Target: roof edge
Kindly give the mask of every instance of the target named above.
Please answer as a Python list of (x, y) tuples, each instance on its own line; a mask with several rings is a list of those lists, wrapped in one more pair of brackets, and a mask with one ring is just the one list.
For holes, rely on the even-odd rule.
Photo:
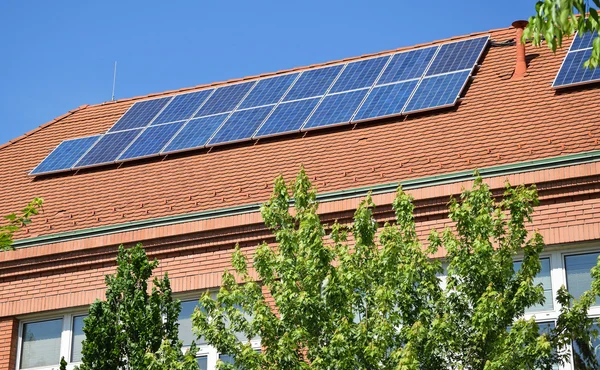
[(66, 118), (90, 106), (89, 104), (84, 104), (62, 115), (57, 117), (52, 120), (41, 125), (27, 132), (26, 133), (3, 144), (0, 144), (0, 150), (1, 150), (24, 139), (45, 128)]
[[(245, 205), (164, 217), (118, 224), (47, 235), (38, 237), (15, 240), (13, 244), (14, 248), (22, 248), (74, 240), (90, 237), (137, 230), (151, 227), (164, 226), (194, 221), (258, 212), (262, 203), (254, 203)], [(322, 203), (366, 196), (370, 192), (374, 194), (381, 194), (395, 192), (398, 186), (402, 186), (406, 190), (422, 188), (471, 180), (473, 176), (473, 170), (464, 171), (431, 176), (403, 181), (339, 191), (319, 194), (316, 199)], [(600, 150), (586, 152), (504, 165), (483, 168), (479, 170), (480, 175), (485, 178), (500, 176), (546, 169), (562, 167), (593, 162), (600, 162)]]

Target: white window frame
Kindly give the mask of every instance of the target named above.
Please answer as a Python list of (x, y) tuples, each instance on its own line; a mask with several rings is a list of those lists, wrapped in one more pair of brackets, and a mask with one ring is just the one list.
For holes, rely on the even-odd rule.
[[(72, 341), (73, 327), (73, 317), (84, 316), (88, 314), (87, 308), (68, 311), (60, 311), (49, 313), (34, 315), (29, 315), (19, 320), (16, 363), (15, 370), (21, 370), (22, 346), (24, 325), (27, 324), (62, 319), (62, 326), (59, 361), (63, 356), (67, 362), (67, 369), (72, 370), (76, 366), (80, 365), (82, 362), (71, 362)], [(22, 370), (58, 370), (61, 364), (54, 364), (56, 365), (28, 368)]]
[[(206, 356), (207, 360), (207, 369), (212, 370), (216, 369), (217, 363), (220, 354), (217, 349), (213, 346), (207, 345), (197, 345), (198, 351), (196, 355), (197, 358)], [(188, 293), (180, 295), (174, 296), (174, 298), (179, 299), (182, 303), (195, 301), (197, 304), (204, 292), (199, 293), (197, 292), (195, 293)], [(250, 340), (250, 342), (252, 349), (257, 350), (262, 350), (261, 341), (260, 339)], [(182, 349), (185, 352), (191, 347), (189, 346), (183, 346)], [(217, 293), (217, 291), (211, 291), (211, 293)]]

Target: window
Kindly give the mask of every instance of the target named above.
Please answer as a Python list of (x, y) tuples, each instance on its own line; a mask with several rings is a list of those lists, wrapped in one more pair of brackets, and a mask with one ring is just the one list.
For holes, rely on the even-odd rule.
[[(576, 299), (580, 297), (585, 291), (590, 289), (592, 279), (590, 273), (591, 269), (596, 265), (598, 257), (600, 253), (588, 253), (584, 254), (565, 256), (565, 267), (568, 292)], [(600, 305), (600, 302), (597, 298), (596, 305)]]
[(82, 342), (84, 338), (83, 327), (83, 321), (85, 315), (64, 314), (40, 319), (24, 320), (20, 322), (17, 363), (17, 369), (29, 369), (44, 370), (57, 369), (62, 357), (70, 364), (69, 368), (72, 368), (81, 361), (81, 356)]
[(61, 339), (63, 323), (62, 319), (51, 320), (27, 323), (23, 325), (21, 360), (21, 368), (25, 369), (59, 364), (60, 360)]
[[(181, 301), (181, 311), (178, 319), (179, 325), (179, 339), (183, 341), (184, 347), (186, 351), (194, 340), (198, 348), (197, 360), (201, 370), (215, 369), (218, 358), (225, 363), (233, 363), (233, 357), (227, 354), (220, 354), (215, 348), (211, 346), (202, 338), (197, 339), (192, 329), (192, 325), (191, 316), (198, 304), (198, 299)], [(253, 338), (250, 342), (252, 347), (259, 352), (261, 347), (259, 338)], [(241, 341), (248, 341), (243, 333), (236, 333), (236, 337)]]
[[(554, 306), (553, 301), (552, 282), (551, 277), (550, 258), (540, 258), (541, 266), (541, 270), (538, 274), (534, 279), (534, 284), (536, 285), (541, 284), (544, 290), (544, 294), (545, 300), (543, 304), (539, 304), (528, 308), (526, 312), (544, 311), (548, 310), (552, 310)], [(521, 267), (522, 261), (514, 262), (514, 269), (516, 273)]]

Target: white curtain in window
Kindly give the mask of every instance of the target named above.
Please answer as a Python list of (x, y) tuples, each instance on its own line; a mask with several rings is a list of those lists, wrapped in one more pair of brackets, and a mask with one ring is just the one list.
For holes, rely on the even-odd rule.
[[(567, 286), (569, 293), (577, 299), (586, 291), (590, 289), (591, 287), (592, 278), (590, 273), (592, 268), (596, 265), (598, 257), (600, 253), (589, 253), (587, 254), (571, 255), (565, 257), (565, 264), (567, 280)], [(600, 304), (600, 302), (597, 298), (596, 305)]]
[(82, 343), (85, 338), (85, 335), (83, 331), (83, 325), (84, 327), (83, 319), (88, 316), (86, 315), (82, 316), (75, 316), (73, 319), (72, 342), (71, 362), (80, 362), (82, 359)]
[(20, 368), (24, 369), (45, 366), (58, 365), (60, 361), (60, 356), (61, 336), (63, 324), (63, 319), (50, 320), (32, 323), (27, 323), (23, 325), (22, 341), (21, 362)]

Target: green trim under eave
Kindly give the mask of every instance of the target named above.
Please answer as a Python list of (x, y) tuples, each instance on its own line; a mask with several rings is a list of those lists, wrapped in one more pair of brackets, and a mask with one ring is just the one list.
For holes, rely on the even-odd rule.
[[(262, 203), (255, 203), (246, 205), (192, 213), (131, 222), (115, 225), (111, 225), (43, 236), (32, 238), (17, 240), (12, 245), (16, 248), (20, 248), (67, 241), (89, 237), (137, 230), (145, 228), (162, 226), (193, 221), (258, 212)], [(406, 190), (446, 184), (470, 180), (473, 175), (473, 170), (445, 174), (391, 183), (320, 194), (316, 197), (319, 202), (326, 202), (366, 196), (370, 190), (373, 194), (380, 194), (394, 192), (400, 184)], [(600, 161), (600, 150), (511, 164), (490, 167), (478, 170), (482, 177), (492, 177), (532, 171)]]

